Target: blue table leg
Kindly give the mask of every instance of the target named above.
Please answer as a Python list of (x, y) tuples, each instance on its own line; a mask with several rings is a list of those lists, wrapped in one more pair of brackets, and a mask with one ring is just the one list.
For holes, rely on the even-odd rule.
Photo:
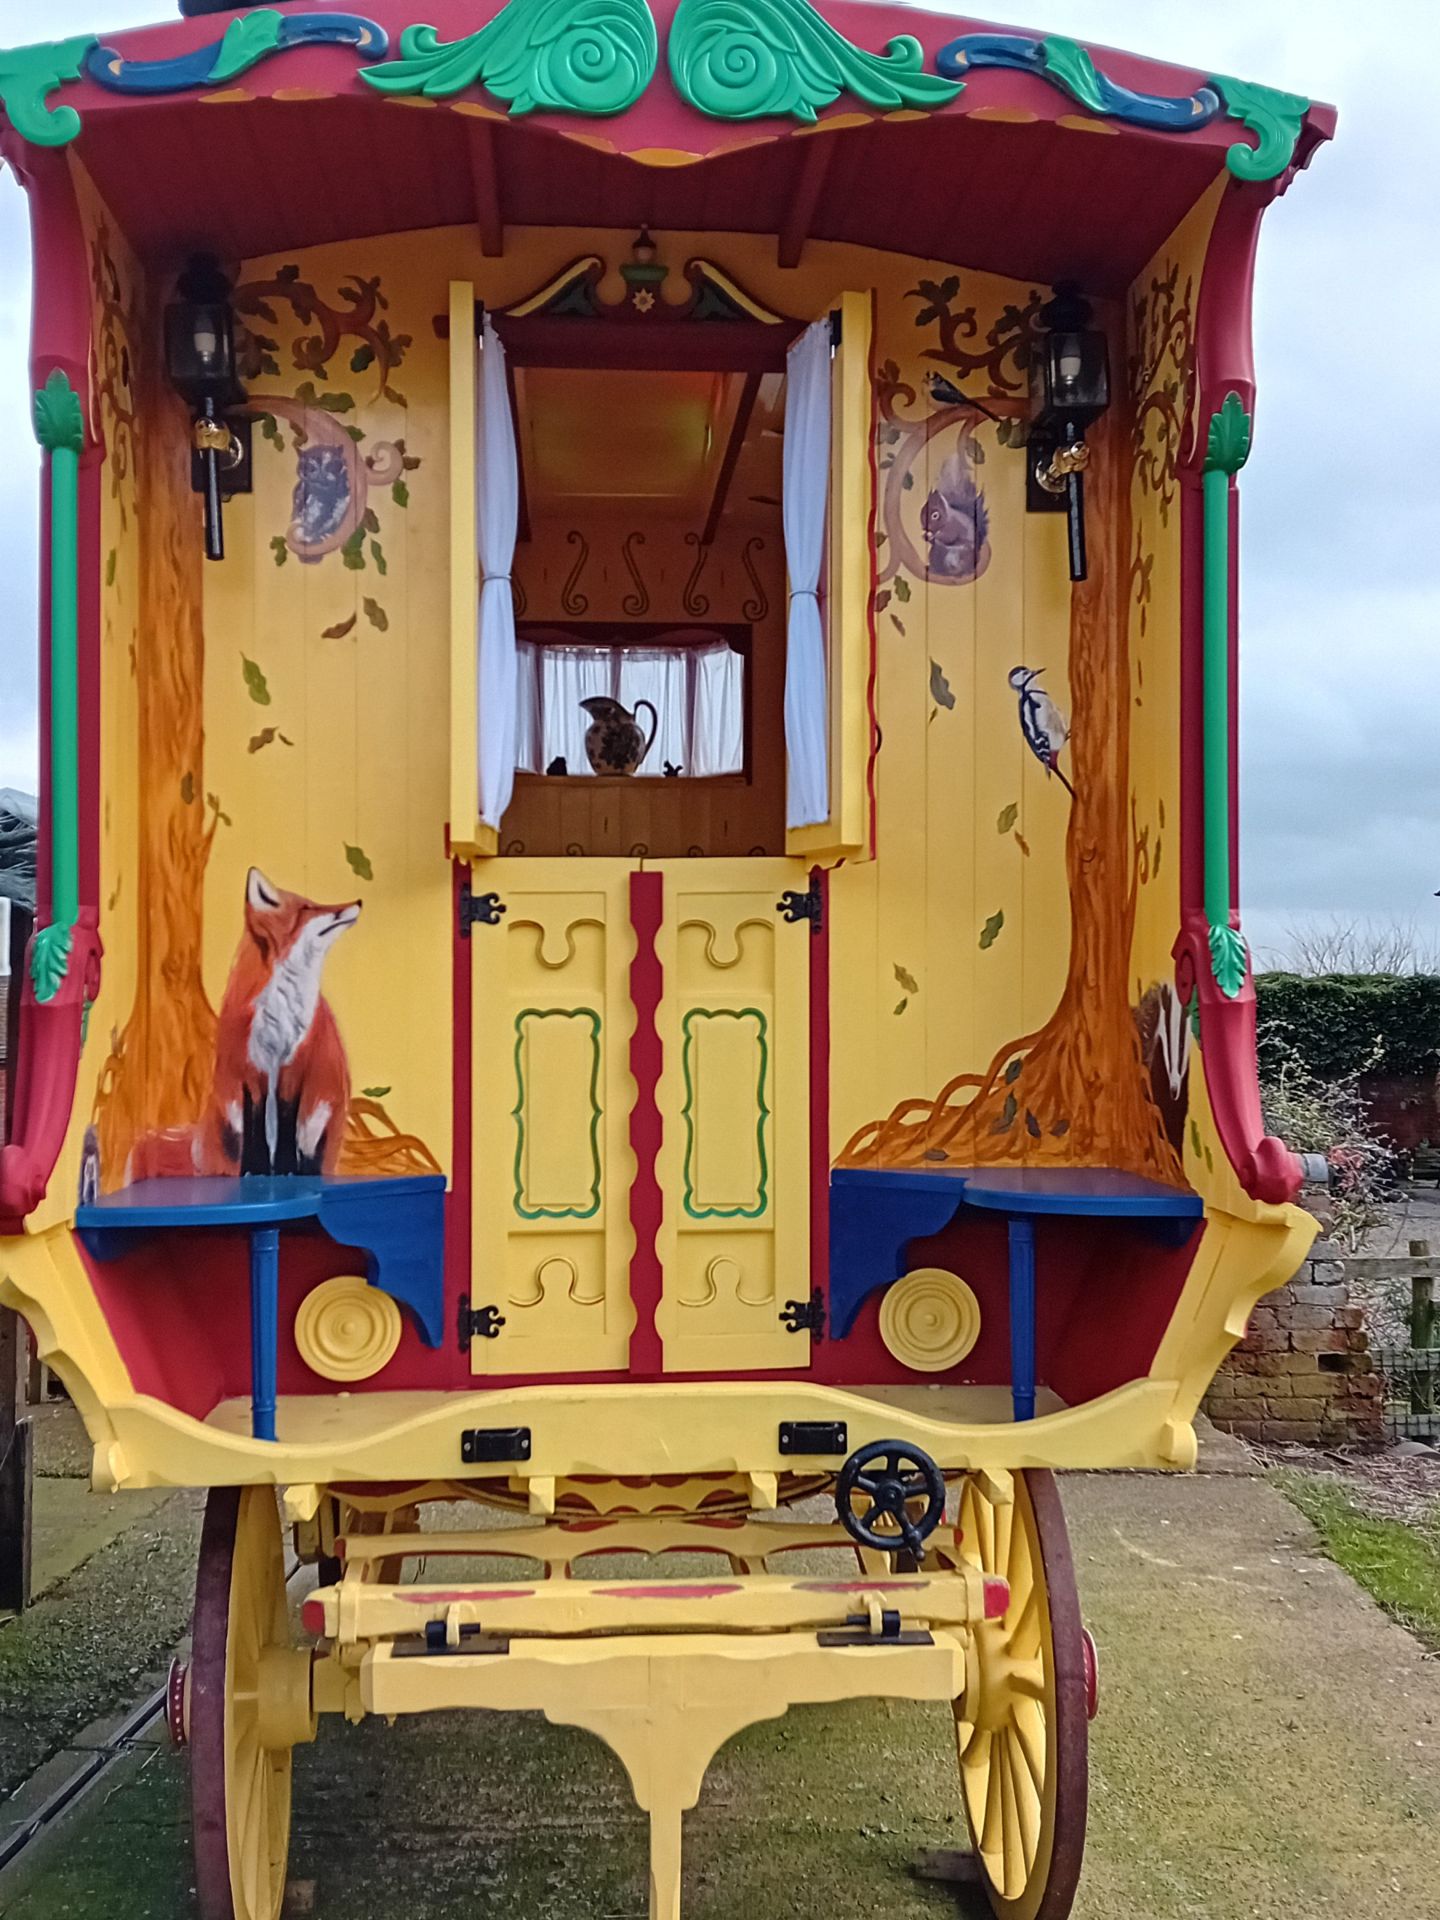
[(252, 1426), (252, 1435), (258, 1439), (275, 1442), (277, 1389), (279, 1229), (274, 1226), (252, 1230), (251, 1243)]
[(1033, 1222), (1028, 1218), (1012, 1217), (1008, 1223), (1009, 1253), (1009, 1297), (1013, 1410), (1016, 1422), (1032, 1419), (1035, 1414), (1036, 1380), (1035, 1295), (1035, 1255)]

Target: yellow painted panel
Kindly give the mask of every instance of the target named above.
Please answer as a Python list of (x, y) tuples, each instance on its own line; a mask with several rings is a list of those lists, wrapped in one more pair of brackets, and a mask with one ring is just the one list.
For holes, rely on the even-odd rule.
[(667, 1371), (749, 1372), (807, 1364), (810, 1336), (788, 1331), (780, 1318), (786, 1299), (809, 1297), (808, 924), (788, 925), (775, 909), (781, 891), (808, 884), (800, 863), (778, 860), (660, 862), (665, 908), (658, 942), (666, 986), (658, 1021), (665, 1063), (658, 1094), (664, 1133), (658, 1174), (666, 1205), (658, 1244), (665, 1278), (658, 1318)]
[(600, 1372), (625, 1368), (631, 1327), (629, 1192), (634, 1169), (627, 1131), (635, 1093), (629, 1070), (631, 936), (629, 913), (630, 864), (624, 861), (512, 860), (477, 871), (476, 888), (498, 889), (506, 911), (498, 924), (472, 930), (474, 1161), (472, 1302), (493, 1308), (504, 1322), (496, 1337), (472, 1340), (472, 1366), (476, 1373)]

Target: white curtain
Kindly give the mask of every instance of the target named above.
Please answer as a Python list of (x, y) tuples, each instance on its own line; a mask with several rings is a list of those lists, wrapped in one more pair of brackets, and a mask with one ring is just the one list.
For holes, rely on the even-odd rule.
[(809, 326), (788, 352), (783, 464), (783, 518), (789, 585), (786, 680), (784, 705), (788, 769), (787, 824), (792, 829), (826, 821), (829, 816), (828, 730), (829, 724), (825, 638), (819, 602), (820, 577), (824, 558), (830, 459), (831, 411), (831, 330), (828, 318)]
[[(744, 659), (721, 638), (701, 645), (586, 646), (541, 638), (522, 640), (518, 647), (516, 746), (519, 767), (541, 773), (562, 760), (566, 774), (587, 776), (592, 772), (583, 742), (592, 718), (580, 703), (595, 694), (613, 698), (633, 714), (642, 700), (650, 701), (658, 715), (655, 740), (637, 773), (641, 777), (663, 777), (667, 763), (685, 777), (710, 777), (744, 770)], [(650, 734), (650, 712), (635, 713), (644, 734)]]
[(487, 316), (483, 328), (477, 395), (478, 486), (477, 541), (481, 574), (478, 632), (479, 809), (482, 821), (498, 828), (512, 796), (517, 757), (517, 655), (511, 573), (517, 534), (519, 485), (517, 457), (504, 349)]

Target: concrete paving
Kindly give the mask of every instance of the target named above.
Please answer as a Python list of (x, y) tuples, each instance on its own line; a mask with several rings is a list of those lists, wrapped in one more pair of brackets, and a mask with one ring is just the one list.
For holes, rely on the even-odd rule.
[[(1077, 1920), (1440, 1920), (1440, 1670), (1339, 1571), (1315, 1555), (1310, 1527), (1262, 1480), (1237, 1471), (1180, 1479), (1143, 1475), (1077, 1476), (1065, 1483), (1086, 1610), (1102, 1650), (1102, 1711), (1094, 1735), (1090, 1855)], [(530, 1718), (444, 1716), (387, 1726), (332, 1727), (298, 1757), (290, 1913), (390, 1920), (400, 1911), (432, 1920), (642, 1920), (645, 1840), (618, 1765), (589, 1737)], [(946, 1888), (914, 1882), (907, 1866), (920, 1847), (963, 1845), (949, 1716), (939, 1709), (859, 1703), (837, 1710), (808, 1710), (748, 1731), (721, 1753), (687, 1829), (687, 1916), (706, 1920), (908, 1920), (967, 1911)], [(0, 1884), (3, 1920), (173, 1919), (190, 1911), (183, 1761), (150, 1744)]]

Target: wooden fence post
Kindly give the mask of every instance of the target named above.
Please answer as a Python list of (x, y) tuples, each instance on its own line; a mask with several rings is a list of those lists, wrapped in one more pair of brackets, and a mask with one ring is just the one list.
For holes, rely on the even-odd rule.
[[(1410, 1346), (1417, 1353), (1434, 1348), (1437, 1317), (1433, 1275), (1416, 1273), (1411, 1278)], [(1436, 1411), (1435, 1396), (1436, 1374), (1415, 1362), (1411, 1372), (1411, 1412), (1428, 1416)], [(1409, 1243), (1411, 1258), (1428, 1261), (1430, 1254), (1429, 1241), (1413, 1240)]]

